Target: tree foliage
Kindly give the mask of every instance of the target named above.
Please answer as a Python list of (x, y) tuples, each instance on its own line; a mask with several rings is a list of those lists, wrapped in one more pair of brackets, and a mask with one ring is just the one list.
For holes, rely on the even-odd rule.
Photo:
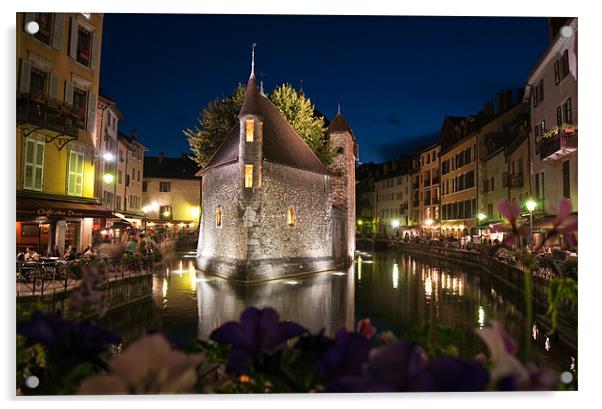
[[(187, 136), (192, 153), (192, 157), (199, 166), (205, 166), (213, 154), (228, 135), (232, 128), (237, 124), (239, 112), (242, 104), (245, 87), (239, 84), (232, 95), (212, 101), (203, 109), (195, 127), (184, 130), (185, 135)], [(268, 97), (307, 144), (326, 166), (331, 163), (332, 154), (324, 138), (325, 126), (324, 118), (318, 115), (309, 99), (298, 93), (290, 84), (282, 84), (273, 91)]]

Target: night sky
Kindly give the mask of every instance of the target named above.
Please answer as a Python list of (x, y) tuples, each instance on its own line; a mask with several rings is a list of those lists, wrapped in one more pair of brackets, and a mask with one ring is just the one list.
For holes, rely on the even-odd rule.
[(305, 93), (322, 113), (332, 119), (339, 103), (360, 144), (360, 161), (365, 162), (391, 159), (434, 143), (444, 115), (465, 115), (478, 112), (487, 100), (494, 100), (497, 91), (523, 87), (528, 73), (546, 49), (548, 42), (546, 18), (400, 17), (186, 15), (153, 15), (105, 14), (101, 69), (101, 93), (116, 101), (126, 119), (119, 124), (122, 133), (137, 129), (139, 139), (151, 149), (150, 156), (163, 151), (170, 157), (190, 150), (182, 129), (194, 126), (199, 112), (210, 100), (230, 94), (238, 82), (246, 83), (250, 70), (250, 44), (256, 41), (256, 71), (267, 93), (284, 81), (298, 88), (302, 79)]

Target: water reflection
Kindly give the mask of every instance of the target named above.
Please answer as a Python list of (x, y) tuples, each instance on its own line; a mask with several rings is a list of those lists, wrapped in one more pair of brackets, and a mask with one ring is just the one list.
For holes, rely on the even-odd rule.
[(406, 332), (427, 320), (462, 330), (464, 338), (459, 347), (465, 356), (470, 357), (486, 350), (474, 330), (488, 325), (491, 319), (504, 322), (507, 331), (522, 345), (526, 338), (533, 342), (537, 364), (544, 363), (561, 371), (574, 370), (576, 351), (569, 351), (553, 339), (541, 337), (536, 323), (527, 334), (524, 330), (524, 319), (521, 308), (522, 297), (504, 285), (477, 271), (429, 258), (416, 258), (407, 254), (391, 252), (360, 253), (354, 266), (347, 271), (328, 272), (253, 285), (240, 285), (196, 271), (193, 258), (178, 256), (167, 261), (154, 277), (152, 311), (145, 310), (127, 312), (127, 308), (119, 314), (127, 314), (128, 327), (115, 322), (115, 327), (136, 335), (151, 329), (159, 329), (185, 344), (199, 337), (206, 339), (214, 328), (230, 320), (237, 320), (244, 309), (250, 306), (262, 307), (270, 306), (278, 310), (282, 318), (297, 321), (314, 332), (324, 328), (329, 335), (341, 327), (352, 328), (355, 321), (368, 317), (379, 331), (390, 330), (403, 337)]
[[(299, 322), (311, 331), (318, 331), (324, 327), (327, 334), (333, 334), (340, 327), (352, 328), (354, 320), (354, 280), (353, 270), (346, 272), (321, 273), (292, 280), (279, 280), (253, 285), (242, 285), (219, 279), (197, 281), (196, 293), (199, 322), (198, 323), (198, 336), (206, 339), (216, 327), (230, 320), (237, 320), (244, 309), (251, 306), (259, 308), (269, 306), (276, 309), (282, 318)], [(203, 273), (198, 272), (199, 278), (206, 278)]]

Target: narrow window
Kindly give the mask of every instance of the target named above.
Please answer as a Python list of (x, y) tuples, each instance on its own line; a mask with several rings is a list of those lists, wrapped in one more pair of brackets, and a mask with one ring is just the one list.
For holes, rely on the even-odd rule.
[(71, 151), (69, 155), (68, 176), (68, 194), (76, 196), (82, 196), (83, 190), (84, 161), (84, 156), (81, 152)]
[(564, 118), (565, 123), (570, 124), (572, 124), (572, 115), (571, 102), (571, 98), (568, 98), (566, 102), (563, 104)]
[(260, 144), (263, 143), (263, 121), (260, 121), (259, 124), (258, 132), (259, 136), (259, 142)]
[(222, 213), (221, 206), (218, 206), (216, 209), (216, 225), (217, 227), (221, 227), (222, 223)]
[(556, 60), (554, 64), (555, 83), (556, 85), (559, 84), (560, 80), (561, 80), (560, 75), (560, 60)]
[(295, 227), (296, 223), (296, 215), (295, 210), (293, 207), (289, 207), (287, 214), (287, 222), (289, 227)]
[(252, 188), (253, 186), (253, 165), (245, 165), (245, 188)]
[(559, 127), (562, 123), (562, 107), (558, 105), (556, 113), (557, 115), (557, 124)]
[(246, 122), (246, 142), (253, 142), (254, 140), (254, 120), (250, 118), (245, 120), (245, 124)]
[(544, 90), (543, 79), (541, 79), (539, 83), (539, 98), (540, 98), (539, 102), (543, 102), (544, 100)]
[(569, 71), (569, 61), (568, 50), (565, 50), (563, 54), (563, 62), (562, 66), (563, 66), (562, 78), (566, 77), (568, 75)]
[(569, 160), (562, 162), (562, 170), (563, 192), (563, 196), (566, 198), (570, 198), (570, 164)]
[(172, 212), (172, 207), (168, 205), (164, 206), (160, 206), (160, 219), (169, 220), (171, 220), (173, 215)]

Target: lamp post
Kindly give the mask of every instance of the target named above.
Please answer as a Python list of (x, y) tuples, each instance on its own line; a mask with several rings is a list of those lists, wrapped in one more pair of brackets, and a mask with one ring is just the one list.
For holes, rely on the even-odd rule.
[(482, 245), (483, 243), (483, 238), (482, 225), (483, 221), (488, 217), (483, 213), (479, 213), (477, 216), (477, 217), (479, 221), (480, 239)]
[(533, 211), (536, 209), (537, 205), (536, 201), (532, 199), (528, 199), (526, 203), (526, 207), (529, 212), (530, 218), (530, 232), (531, 230), (530, 240), (532, 243), (533, 239)]

